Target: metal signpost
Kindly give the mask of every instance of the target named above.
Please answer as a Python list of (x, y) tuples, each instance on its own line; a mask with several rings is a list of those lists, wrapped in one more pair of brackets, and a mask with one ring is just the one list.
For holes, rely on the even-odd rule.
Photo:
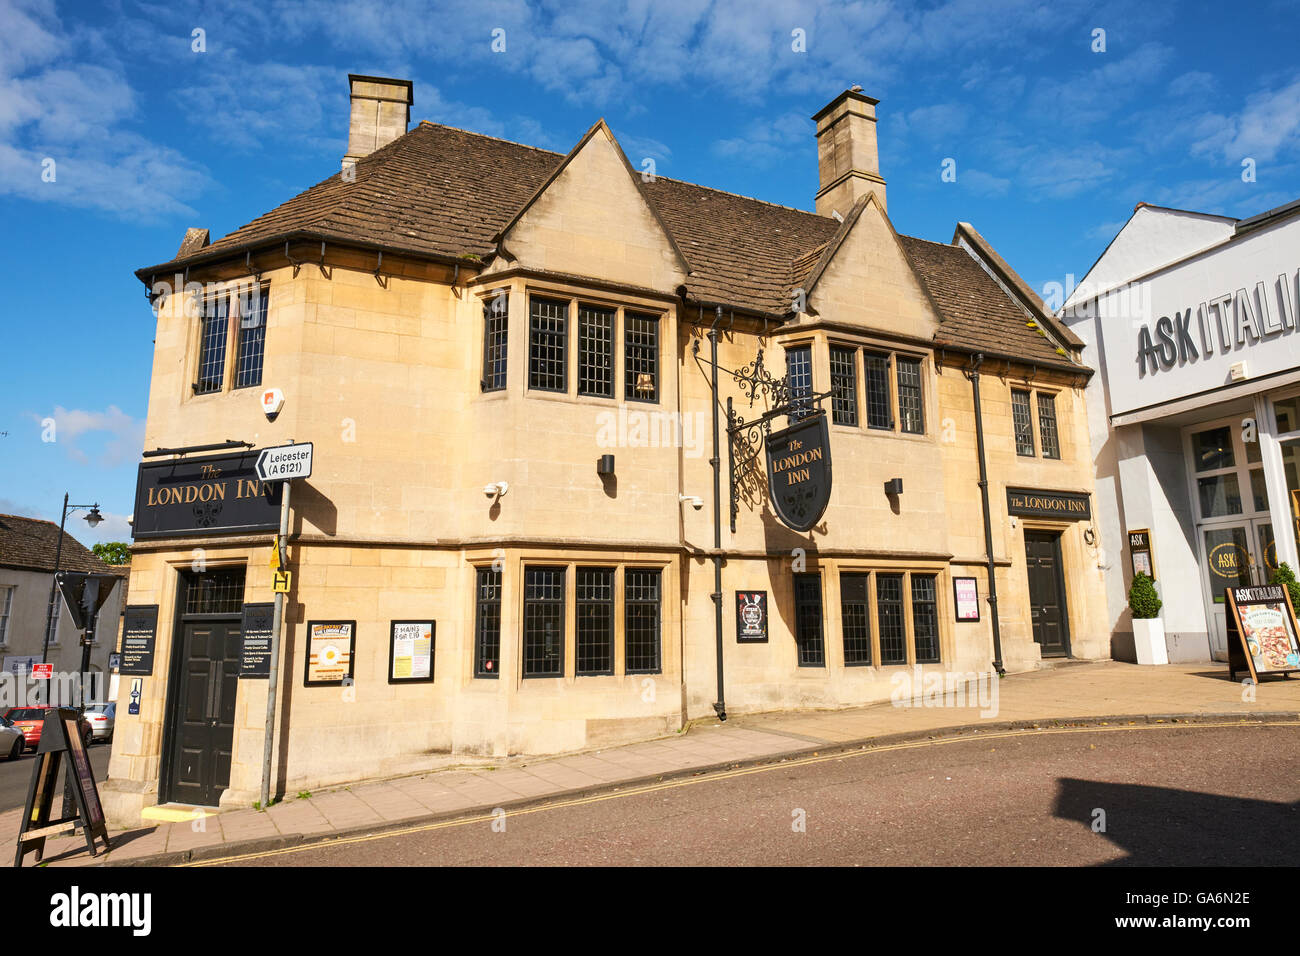
[[(311, 477), (313, 445), (309, 442), (264, 449), (258, 456), (256, 468), (258, 478), (263, 481), (282, 481), (282, 487), (279, 529), (276, 542), (275, 564), (278, 569), (285, 569), (287, 562), (286, 543), (289, 524), (291, 479)], [(283, 626), (287, 586), (282, 590), (276, 587), (269, 655), (267, 700), (261, 793), (261, 806), (265, 809), (270, 803), (270, 786), (280, 651), (280, 639)]]

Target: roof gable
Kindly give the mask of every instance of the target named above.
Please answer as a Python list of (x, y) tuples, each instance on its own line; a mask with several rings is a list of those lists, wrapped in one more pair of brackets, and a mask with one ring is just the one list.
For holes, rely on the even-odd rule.
[(816, 265), (808, 275), (805, 288), (810, 311), (827, 318), (873, 330), (893, 332), (915, 338), (929, 339), (939, 327), (940, 314), (914, 270), (897, 234), (874, 193), (868, 193), (855, 203), (834, 237), (827, 243)]

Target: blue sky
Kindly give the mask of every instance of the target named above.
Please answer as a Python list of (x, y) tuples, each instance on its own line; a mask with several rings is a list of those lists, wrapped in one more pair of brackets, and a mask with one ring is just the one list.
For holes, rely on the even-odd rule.
[[(1140, 201), (1244, 217), (1300, 196), (1300, 69), (1294, 53), (1300, 18), (1296, 2), (1146, 4), (1013, 0), (911, 3), (638, 2), (621, 9), (601, 2), (432, 4), (351, 0), (113, 3), (0, 0), (0, 281), (4, 295), (0, 388), (0, 511), (57, 518), (62, 494), (99, 505), (111, 517), (93, 534), (78, 519), (74, 531), (85, 542), (126, 538), (151, 370), (153, 318), (133, 270), (171, 258), (187, 226), (204, 226), (217, 238), (336, 171), (346, 145), (349, 71), (414, 80), (413, 121), (427, 119), (564, 152), (598, 117), (606, 117), (635, 166), (652, 156), (660, 174), (810, 210), (818, 179), (811, 113), (853, 83), (879, 99), (879, 143), (892, 221), (904, 233), (948, 242), (956, 220), (970, 220), (1035, 288), (1083, 274)], [(956, 183), (940, 179), (946, 159), (956, 160)], [(56, 422), (55, 442), (41, 441), (49, 418)], [(497, 29), (504, 30), (505, 51), (491, 49)], [(1242, 180), (1247, 159), (1253, 160), (1254, 182)]]

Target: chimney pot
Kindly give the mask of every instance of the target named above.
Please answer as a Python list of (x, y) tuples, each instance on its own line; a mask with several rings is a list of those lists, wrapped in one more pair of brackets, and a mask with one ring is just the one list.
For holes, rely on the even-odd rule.
[(381, 148), (407, 132), (413, 96), (412, 81), (353, 74), (349, 74), (351, 108), (350, 114), (348, 150), (341, 165), (345, 171), (360, 159)]
[(814, 115), (818, 151), (819, 187), (814, 207), (819, 215), (830, 216), (836, 211), (846, 213), (860, 197), (874, 191), (883, 209), (885, 205), (885, 182), (879, 170), (875, 108), (879, 101), (861, 92), (859, 86), (842, 93)]

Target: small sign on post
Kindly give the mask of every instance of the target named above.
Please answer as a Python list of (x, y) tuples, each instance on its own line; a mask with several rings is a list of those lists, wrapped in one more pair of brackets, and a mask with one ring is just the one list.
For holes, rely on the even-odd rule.
[(285, 481), (293, 479), (310, 477), (312, 472), (313, 442), (300, 443), (263, 449), (259, 454), (256, 465), (256, 474), (261, 481)]
[(51, 680), (53, 663), (36, 663), (32, 665), (31, 672), (32, 678), (38, 680)]

